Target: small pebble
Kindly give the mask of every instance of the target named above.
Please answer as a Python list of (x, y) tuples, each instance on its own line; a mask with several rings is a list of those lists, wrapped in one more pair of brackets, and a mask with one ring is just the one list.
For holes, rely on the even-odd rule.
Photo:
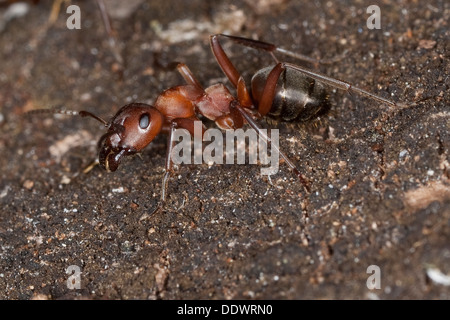
[(34, 184), (34, 182), (30, 180), (28, 180), (28, 179), (24, 181), (23, 186), (25, 188), (29, 190), (31, 190), (33, 188)]

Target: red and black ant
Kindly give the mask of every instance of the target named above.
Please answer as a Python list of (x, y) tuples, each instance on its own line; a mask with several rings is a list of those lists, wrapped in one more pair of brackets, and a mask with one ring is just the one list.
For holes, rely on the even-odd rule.
[[(340, 89), (357, 93), (390, 106), (399, 107), (396, 103), (352, 85), (345, 81), (335, 79), (320, 73), (291, 63), (281, 62), (275, 57), (275, 52), (288, 55), (304, 61), (316, 63), (320, 61), (285, 50), (269, 43), (245, 38), (221, 34), (210, 36), (210, 44), (214, 55), (222, 70), (237, 91), (236, 98), (221, 82), (204, 89), (185, 64), (179, 63), (176, 68), (187, 84), (168, 88), (158, 96), (153, 106), (141, 103), (133, 103), (123, 106), (108, 122), (88, 111), (70, 112), (59, 111), (62, 113), (77, 114), (83, 117), (89, 116), (103, 123), (108, 130), (99, 141), (99, 155), (98, 162), (100, 166), (108, 171), (116, 171), (123, 157), (138, 153), (150, 143), (159, 133), (168, 133), (168, 139), (165, 169), (162, 185), (160, 208), (165, 202), (167, 185), (172, 168), (173, 133), (176, 128), (185, 128), (194, 136), (194, 122), (199, 120), (199, 114), (211, 120), (221, 129), (239, 129), (247, 122), (265, 142), (271, 143), (269, 138), (255, 120), (266, 116), (287, 122), (302, 122), (314, 119), (327, 113), (331, 107), (324, 84)], [(248, 90), (243, 78), (234, 66), (223, 49), (219, 41), (220, 37), (229, 39), (239, 44), (268, 52), (276, 62), (275, 66), (266, 67), (256, 72), (251, 81), (251, 91)], [(295, 173), (307, 192), (311, 191), (308, 180), (301, 174), (294, 164), (284, 153), (277, 150), (286, 163)]]

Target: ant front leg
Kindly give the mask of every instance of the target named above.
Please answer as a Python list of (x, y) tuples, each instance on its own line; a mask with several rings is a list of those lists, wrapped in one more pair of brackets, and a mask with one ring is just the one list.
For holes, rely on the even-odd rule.
[(177, 123), (176, 122), (172, 122), (170, 126), (168, 139), (167, 144), (166, 156), (165, 163), (165, 173), (163, 177), (161, 191), (161, 201), (159, 207), (163, 206), (165, 204), (166, 198), (167, 186), (172, 170), (173, 165), (172, 158), (172, 154), (174, 143), (174, 138), (173, 140), (174, 133), (177, 127)]
[(159, 203), (156, 209), (151, 213), (153, 214), (159, 211), (164, 209), (165, 204), (167, 196), (167, 190), (170, 176), (173, 171), (173, 162), (172, 160), (174, 144), (174, 133), (177, 128), (182, 128), (188, 130), (193, 136), (196, 134), (201, 134), (201, 139), (206, 128), (202, 124), (202, 129), (200, 133), (195, 131), (195, 122), (200, 120), (195, 117), (191, 118), (178, 118), (171, 121), (169, 126), (164, 128), (165, 130), (169, 130), (168, 135), (166, 155), (165, 164), (165, 172), (162, 180), (161, 193), (161, 198)]

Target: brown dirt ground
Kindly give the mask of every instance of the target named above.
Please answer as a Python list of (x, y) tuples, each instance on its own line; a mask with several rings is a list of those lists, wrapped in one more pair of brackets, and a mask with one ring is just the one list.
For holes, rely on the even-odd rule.
[[(0, 299), (63, 298), (160, 299), (450, 299), (450, 287), (443, 281), (450, 275), (449, 100), (450, 5), (448, 1), (382, 1), (380, 31), (366, 28), (368, 1), (183, 1), (168, 0), (151, 4), (137, 0), (137, 6), (129, 10), (109, 5), (125, 65), (122, 73), (110, 50), (95, 2), (80, 2), (82, 30), (67, 30), (65, 6), (52, 26), (47, 24), (52, 2), (44, 1), (31, 7), (27, 15), (8, 22), (0, 35), (0, 203)], [(327, 121), (299, 129), (280, 124), (281, 146), (312, 182), (312, 194), (307, 194), (285, 166), (269, 180), (260, 175), (260, 165), (186, 165), (179, 168), (170, 183), (166, 213), (148, 216), (159, 200), (165, 153), (165, 137), (159, 137), (138, 157), (130, 158), (114, 173), (108, 174), (97, 167), (87, 174), (80, 172), (96, 156), (96, 142), (105, 128), (92, 120), (58, 116), (23, 117), (24, 112), (35, 108), (61, 106), (76, 110), (90, 110), (108, 119), (123, 105), (132, 101), (151, 103), (162, 90), (182, 83), (181, 77), (166, 67), (173, 61), (185, 62), (205, 86), (226, 80), (208, 48), (208, 35), (219, 32), (258, 38), (313, 57), (332, 58), (342, 56), (338, 62), (320, 67), (321, 71), (410, 106), (394, 111), (369, 99), (330, 89), (334, 109)], [(266, 54), (228, 44), (224, 46), (247, 80), (254, 71), (270, 62)], [(68, 290), (66, 268), (72, 264), (81, 267), (81, 290)], [(369, 290), (366, 285), (369, 265), (379, 265), (381, 272), (381, 290)], [(440, 272), (443, 280), (437, 280), (432, 275)]]

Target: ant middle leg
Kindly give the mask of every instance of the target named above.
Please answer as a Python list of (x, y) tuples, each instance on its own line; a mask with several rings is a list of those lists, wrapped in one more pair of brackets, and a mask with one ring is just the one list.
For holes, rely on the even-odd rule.
[(307, 193), (311, 192), (310, 186), (307, 178), (301, 174), (293, 162), (279, 148), (277, 143), (272, 143), (272, 139), (267, 134), (248, 113), (239, 103), (232, 103), (230, 107), (231, 110), (237, 110), (240, 114), (247, 122), (258, 134), (258, 135), (266, 144), (270, 144), (272, 151), (280, 155), (285, 161), (288, 166), (294, 173), (298, 178), (304, 187)]

